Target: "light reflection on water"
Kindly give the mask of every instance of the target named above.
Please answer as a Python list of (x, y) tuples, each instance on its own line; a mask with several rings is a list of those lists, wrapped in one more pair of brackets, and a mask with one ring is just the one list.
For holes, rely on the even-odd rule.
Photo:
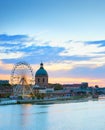
[(28, 104), (18, 105), (14, 105), (0, 106), (0, 130), (105, 130), (105, 100), (100, 100), (98, 101), (92, 101), (84, 102), (70, 103), (60, 104), (42, 105)]

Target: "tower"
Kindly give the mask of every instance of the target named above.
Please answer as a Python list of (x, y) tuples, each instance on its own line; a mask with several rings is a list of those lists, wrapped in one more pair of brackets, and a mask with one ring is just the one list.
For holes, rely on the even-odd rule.
[(36, 71), (35, 78), (35, 84), (41, 87), (47, 87), (48, 85), (48, 74), (46, 70), (44, 69), (43, 64), (42, 62), (40, 65), (40, 68)]

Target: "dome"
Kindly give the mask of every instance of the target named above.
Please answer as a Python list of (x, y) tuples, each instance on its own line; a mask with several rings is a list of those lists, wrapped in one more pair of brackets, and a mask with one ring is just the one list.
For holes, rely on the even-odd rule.
[(40, 67), (36, 72), (35, 77), (38, 76), (48, 76), (47, 72), (43, 67), (43, 62), (42, 64), (41, 62)]

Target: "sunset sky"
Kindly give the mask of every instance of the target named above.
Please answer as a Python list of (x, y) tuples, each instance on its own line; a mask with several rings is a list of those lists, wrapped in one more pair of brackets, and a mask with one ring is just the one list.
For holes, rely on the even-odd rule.
[(88, 82), (90, 86), (96, 84), (102, 87), (105, 87), (105, 0), (0, 0), (0, 79), (10, 79), (11, 72), (13, 65), (20, 61), (25, 61), (29, 63), (32, 67), (35, 73), (39, 67), (41, 60), (44, 64), (44, 67), (47, 71), (49, 75), (49, 83), (75, 83)]

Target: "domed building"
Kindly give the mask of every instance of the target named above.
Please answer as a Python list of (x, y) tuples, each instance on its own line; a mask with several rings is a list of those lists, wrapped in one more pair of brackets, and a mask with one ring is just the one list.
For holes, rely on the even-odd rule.
[(40, 65), (40, 68), (36, 71), (35, 78), (35, 84), (41, 87), (47, 87), (48, 85), (48, 74), (46, 70), (44, 69), (43, 64), (42, 62)]

